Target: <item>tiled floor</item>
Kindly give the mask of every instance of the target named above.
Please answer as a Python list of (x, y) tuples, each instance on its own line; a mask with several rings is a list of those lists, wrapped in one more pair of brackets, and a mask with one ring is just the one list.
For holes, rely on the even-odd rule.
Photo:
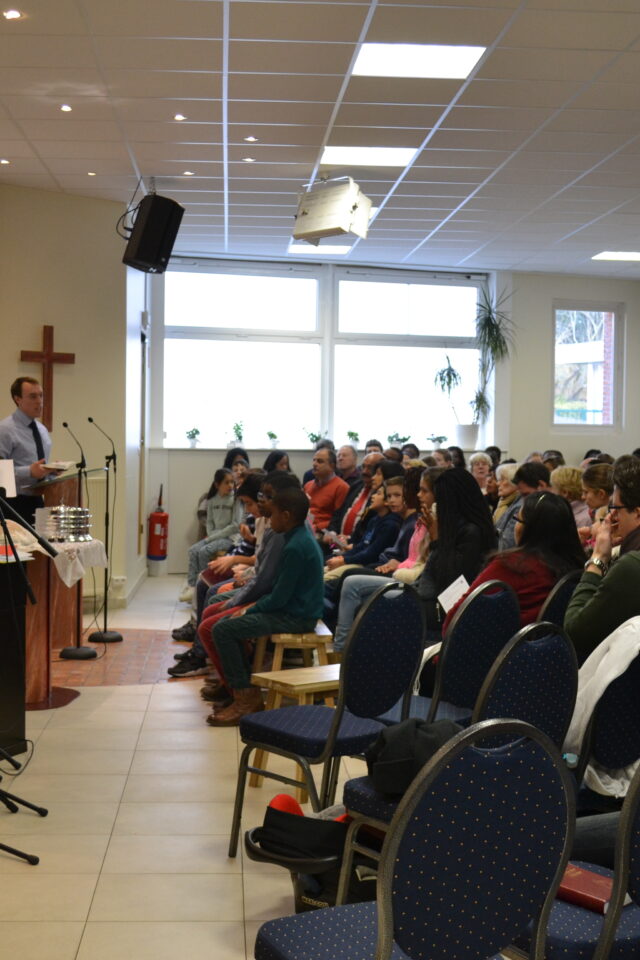
[[(0, 957), (12, 960), (171, 960), (184, 956), (192, 960), (244, 960), (252, 957), (256, 931), (264, 920), (293, 912), (290, 878), (284, 871), (226, 855), (238, 756), (238, 731), (208, 728), (204, 722), (208, 709), (199, 696), (199, 679), (170, 683), (82, 687), (80, 696), (65, 708), (27, 714), (28, 733), (36, 741), (33, 759), (23, 776), (3, 780), (4, 787), (50, 809), (46, 819), (25, 811), (13, 816), (0, 805), (0, 841), (40, 855), (40, 865), (33, 867), (0, 852)], [(175, 604), (180, 578), (147, 580), (129, 611), (116, 611), (114, 628), (133, 626), (161, 630), (184, 621), (186, 608)], [(268, 782), (260, 790), (248, 789), (243, 827), (261, 823), (266, 802), (280, 787)], [(356, 761), (348, 761), (343, 771), (352, 776), (362, 773)]]

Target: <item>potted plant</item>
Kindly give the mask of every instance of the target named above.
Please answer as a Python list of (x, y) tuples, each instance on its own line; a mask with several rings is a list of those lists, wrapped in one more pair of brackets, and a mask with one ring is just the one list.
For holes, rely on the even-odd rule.
[(440, 447), (448, 438), (447, 436), (443, 435), (431, 435), (426, 438), (431, 442), (431, 443), (434, 448)]
[[(503, 293), (493, 299), (486, 287), (480, 287), (476, 318), (476, 337), (479, 353), (478, 385), (471, 405), (473, 413), (473, 420), (471, 424), (460, 424), (453, 402), (451, 405), (457, 421), (456, 435), (456, 443), (464, 449), (475, 449), (477, 442), (478, 426), (486, 420), (491, 408), (487, 392), (489, 382), (497, 363), (508, 359), (513, 343), (513, 322), (503, 306), (507, 299), (507, 294)], [(452, 366), (448, 355), (446, 355), (447, 365), (436, 373), (435, 384), (451, 398), (451, 391), (461, 384), (461, 376)]]
[(270, 441), (272, 449), (276, 449), (277, 447), (278, 437), (276, 433), (272, 431), (267, 431), (267, 435)]
[(405, 443), (410, 439), (410, 436), (406, 436), (402, 437), (397, 432), (392, 434), (388, 435), (387, 439), (390, 446), (400, 446)]
[(314, 446), (321, 440), (325, 438), (327, 434), (326, 432), (323, 434), (317, 432), (309, 431), (305, 430), (306, 433), (311, 444)]
[(241, 444), (243, 441), (243, 423), (240, 421), (233, 424), (232, 430), (237, 444)]
[(347, 431), (347, 437), (351, 443), (356, 449), (359, 442), (359, 434), (354, 431)]
[(190, 448), (195, 448), (198, 442), (198, 439), (200, 432), (198, 428), (195, 427), (185, 432), (190, 444)]

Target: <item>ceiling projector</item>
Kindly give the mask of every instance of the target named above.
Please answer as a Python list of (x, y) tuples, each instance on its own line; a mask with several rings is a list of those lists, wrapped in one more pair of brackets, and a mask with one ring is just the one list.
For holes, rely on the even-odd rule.
[(371, 214), (371, 200), (363, 194), (358, 185), (349, 177), (320, 183), (301, 195), (298, 204), (292, 238), (317, 245), (321, 238), (341, 235), (352, 233), (361, 238), (366, 238)]

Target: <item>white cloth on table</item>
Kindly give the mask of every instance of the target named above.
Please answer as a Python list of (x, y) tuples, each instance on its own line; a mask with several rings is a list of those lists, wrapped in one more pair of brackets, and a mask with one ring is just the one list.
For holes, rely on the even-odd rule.
[(55, 548), (58, 552), (58, 556), (54, 558), (54, 564), (61, 579), (67, 587), (71, 587), (83, 577), (87, 567), (107, 567), (107, 557), (103, 541), (95, 540), (84, 542), (73, 542), (55, 543)]

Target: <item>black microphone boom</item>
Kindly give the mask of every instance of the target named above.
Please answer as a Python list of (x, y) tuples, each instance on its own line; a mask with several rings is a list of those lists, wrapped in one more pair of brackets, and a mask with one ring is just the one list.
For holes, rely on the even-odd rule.
[(100, 427), (92, 417), (87, 417), (88, 421), (92, 424), (108, 439), (111, 444), (112, 452), (108, 460), (113, 462), (114, 468), (114, 474), (116, 471), (116, 454), (114, 442), (112, 438)]
[(81, 460), (76, 465), (77, 470), (84, 470), (86, 467), (86, 461), (82, 446), (77, 438), (69, 426), (68, 422), (64, 421), (62, 425), (70, 434), (79, 448), (81, 455)]

